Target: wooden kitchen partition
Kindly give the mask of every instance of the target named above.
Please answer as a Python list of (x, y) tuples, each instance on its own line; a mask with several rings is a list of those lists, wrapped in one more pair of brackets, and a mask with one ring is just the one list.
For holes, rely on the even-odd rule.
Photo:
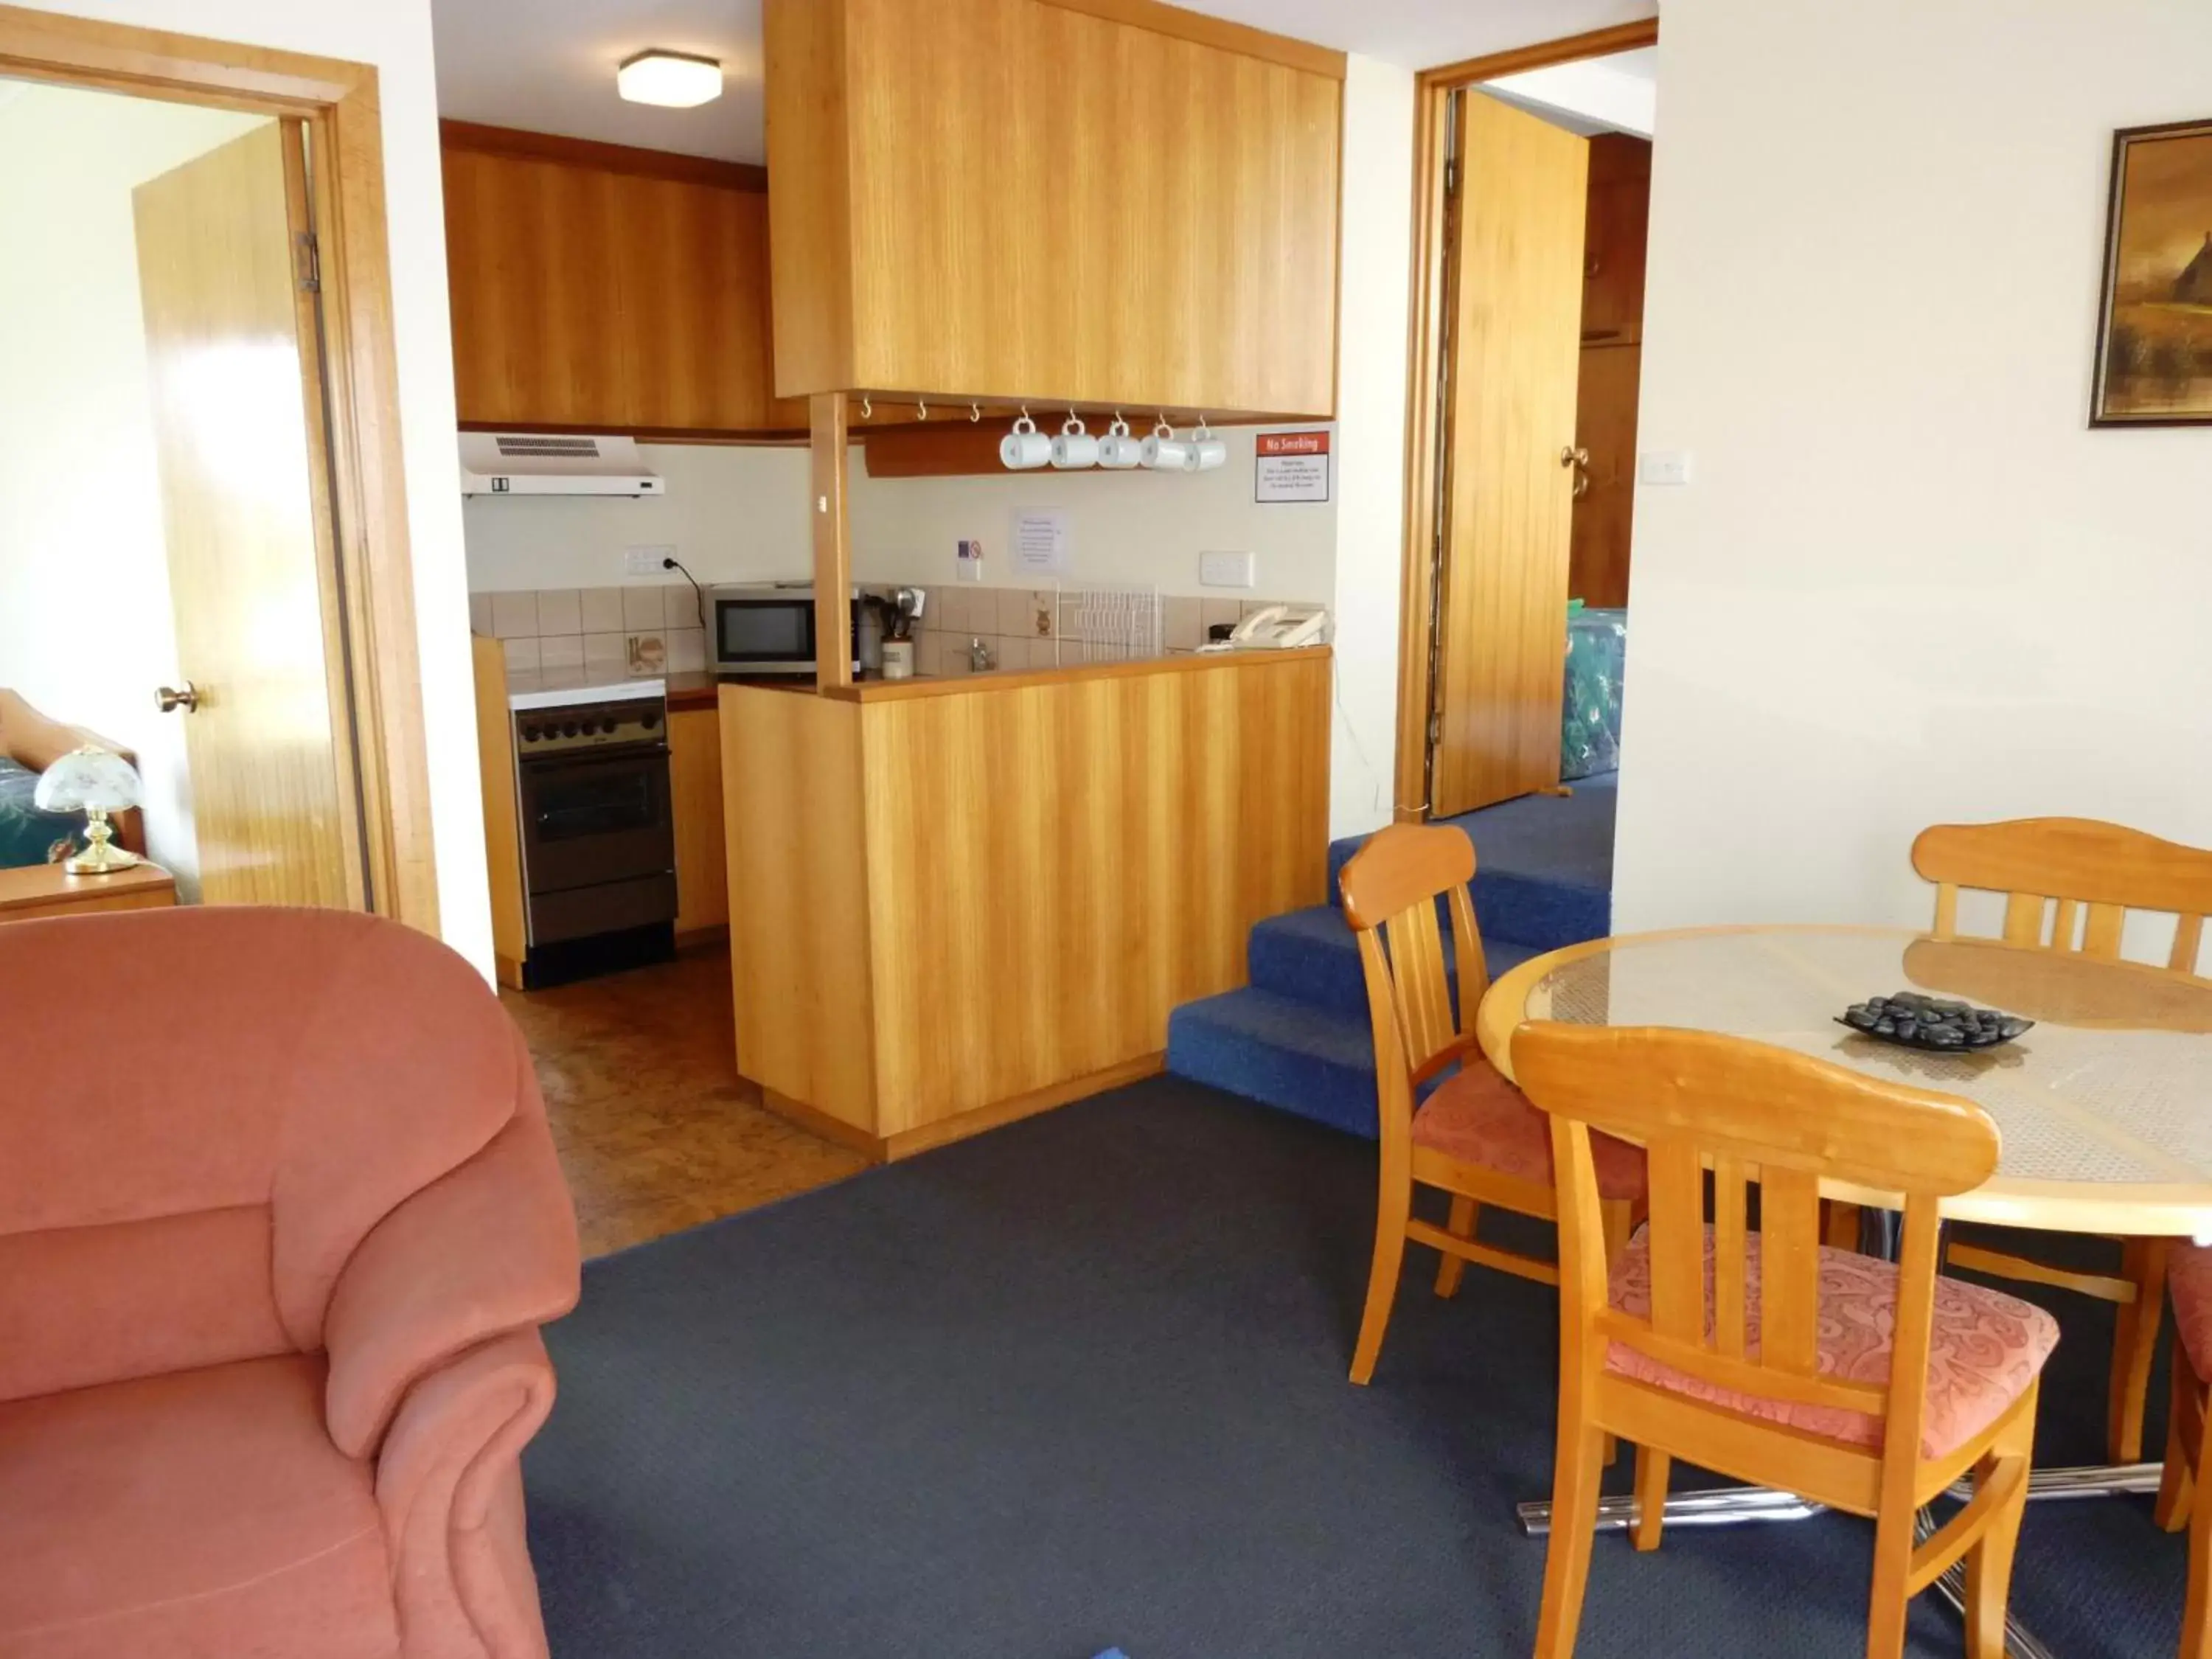
[(1172, 1007), (1243, 983), (1246, 932), (1261, 918), (1322, 901), (1326, 875), (1330, 653), (1319, 649), (1172, 659), (975, 679), (879, 683), (823, 695), (752, 685), (722, 690), (722, 724), (727, 823), (732, 947), (739, 1069), (777, 1105), (881, 1158), (896, 1158), (1156, 1070)]

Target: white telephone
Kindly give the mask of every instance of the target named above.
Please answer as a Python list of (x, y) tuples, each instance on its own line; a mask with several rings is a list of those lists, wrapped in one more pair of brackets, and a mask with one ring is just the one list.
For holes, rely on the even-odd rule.
[(1261, 609), (1239, 623), (1227, 640), (1200, 646), (1200, 651), (1212, 652), (1291, 648), (1319, 643), (1328, 623), (1328, 611), (1322, 606), (1273, 605)]

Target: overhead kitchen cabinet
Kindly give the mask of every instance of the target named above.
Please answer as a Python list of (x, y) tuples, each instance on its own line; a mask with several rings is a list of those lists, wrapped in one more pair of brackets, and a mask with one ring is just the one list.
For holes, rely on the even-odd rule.
[(1144, 0), (766, 0), (765, 22), (777, 391), (788, 397), (843, 390), (1015, 401), (1304, 417), (1334, 414), (1343, 54)]
[(805, 428), (805, 405), (776, 404), (771, 380), (767, 179), (760, 167), (449, 121), (441, 124), (458, 409), (464, 426), (568, 428), (636, 434), (744, 434)]

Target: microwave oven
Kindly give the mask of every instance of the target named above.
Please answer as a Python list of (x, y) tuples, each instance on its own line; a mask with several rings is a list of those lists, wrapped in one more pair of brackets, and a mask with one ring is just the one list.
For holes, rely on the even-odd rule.
[[(817, 672), (819, 652), (813, 583), (717, 585), (706, 589), (708, 666), (716, 674), (813, 676)], [(840, 642), (857, 675), (860, 599), (854, 589), (848, 605), (846, 638)]]

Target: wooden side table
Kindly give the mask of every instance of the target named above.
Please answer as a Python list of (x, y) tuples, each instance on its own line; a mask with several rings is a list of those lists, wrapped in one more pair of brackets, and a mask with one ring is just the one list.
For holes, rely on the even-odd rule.
[(0, 869), (0, 923), (42, 916), (171, 907), (176, 902), (174, 880), (170, 872), (154, 864), (143, 864), (108, 875), (71, 876), (58, 863)]

